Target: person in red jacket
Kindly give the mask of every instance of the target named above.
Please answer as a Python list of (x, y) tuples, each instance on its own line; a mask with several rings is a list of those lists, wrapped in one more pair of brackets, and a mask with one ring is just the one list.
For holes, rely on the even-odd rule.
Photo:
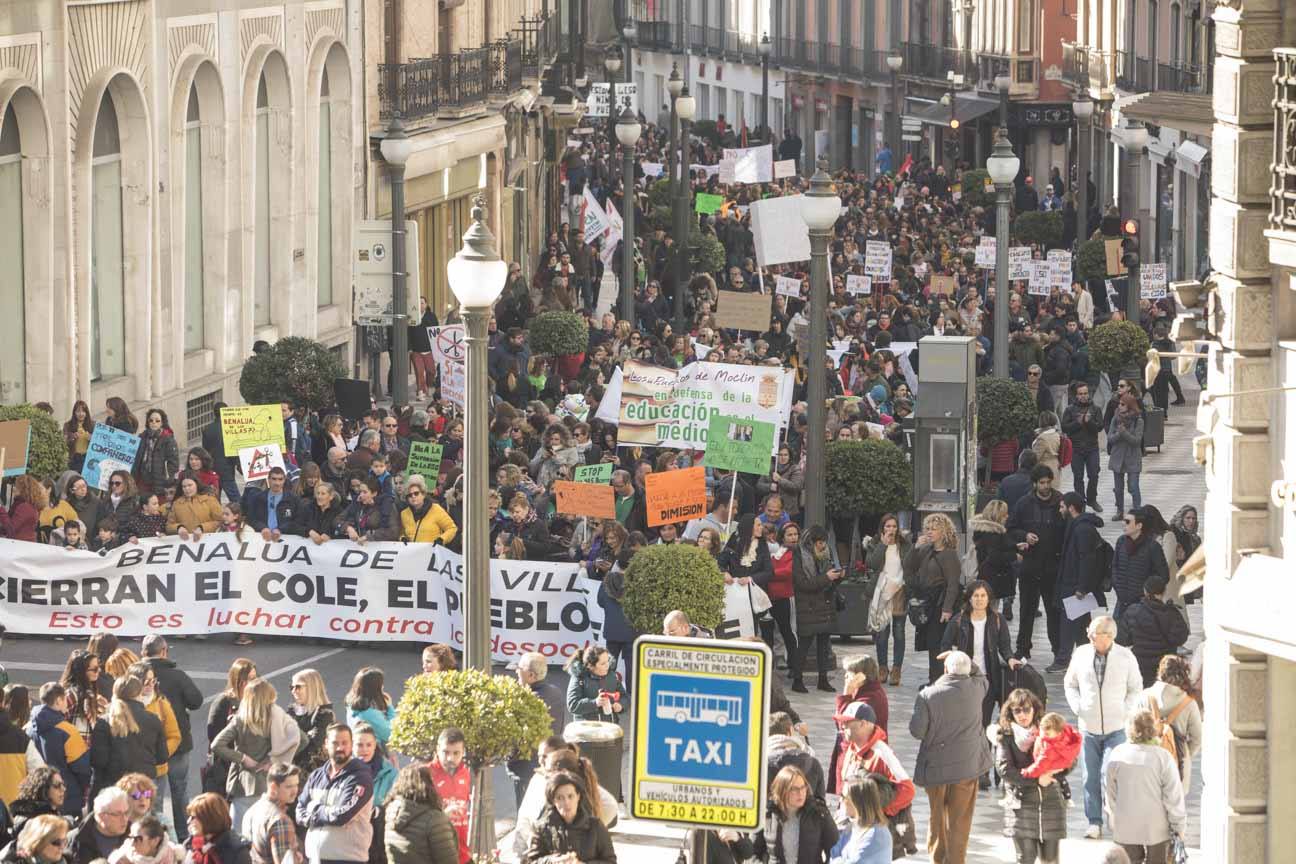
[[(835, 712), (840, 715), (850, 704), (858, 701), (866, 703), (873, 711), (875, 724), (885, 733), (888, 729), (889, 711), (889, 701), (884, 687), (885, 679), (881, 673), (876, 659), (871, 656), (865, 655), (846, 662), (845, 668), (845, 678), (842, 692), (835, 696)], [(839, 722), (829, 766), (829, 776), (837, 777), (839, 764), (847, 744), (847, 738), (843, 724)]]
[(845, 751), (839, 762), (837, 775), (833, 779), (833, 791), (840, 795), (849, 784), (870, 774), (880, 775), (892, 785), (894, 794), (890, 802), (885, 805), (884, 812), (891, 822), (894, 840), (912, 853), (917, 851), (913, 819), (909, 808), (915, 796), (915, 787), (913, 781), (894, 752), (887, 743), (887, 733), (879, 726), (873, 709), (864, 701), (854, 701), (834, 715), (846, 735)]
[(467, 864), (470, 857), (468, 833), (470, 808), (471, 782), (470, 772), (464, 760), (466, 753), (465, 736), (458, 728), (448, 727), (440, 733), (437, 746), (437, 758), (428, 765), (429, 774), (442, 801), (444, 812), (457, 832), (459, 839), (459, 864)]
[(31, 542), (35, 542), (40, 512), (49, 504), (49, 494), (40, 481), (28, 474), (23, 474), (15, 480), (13, 501), (9, 510), (0, 505), (0, 537)]

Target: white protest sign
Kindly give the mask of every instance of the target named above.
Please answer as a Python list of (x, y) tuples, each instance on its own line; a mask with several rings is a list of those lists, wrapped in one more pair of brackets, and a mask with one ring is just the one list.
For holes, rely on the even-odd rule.
[(781, 160), (774, 163), (774, 178), (781, 179), (795, 176), (796, 172), (796, 165), (795, 160), (787, 159), (789, 160)]
[(583, 201), (583, 236), (585, 244), (591, 244), (610, 229), (610, 222), (606, 213), (593, 194), (588, 186), (585, 187)]
[(1009, 279), (1013, 280), (1030, 279), (1032, 272), (1032, 251), (1030, 247), (1009, 247)]
[(1140, 268), (1140, 298), (1153, 300), (1167, 298), (1167, 268), (1165, 263), (1158, 263), (1154, 264), (1143, 264)]
[(646, 177), (659, 177), (663, 175), (664, 171), (664, 163), (645, 162), (641, 162), (641, 169)]
[(282, 453), (278, 444), (273, 443), (239, 449), (239, 457), (244, 478), (248, 482), (265, 479), (273, 468), (285, 469)]
[(1049, 292), (1051, 266), (1049, 261), (1031, 261), (1030, 266), (1030, 273), (1028, 289), (1029, 294), (1034, 295), (1047, 296)]
[(809, 233), (805, 230), (800, 208), (801, 196), (793, 195), (765, 199), (752, 202), (750, 206), (751, 225), (757, 261), (761, 266), (806, 261), (810, 259)]
[(1072, 279), (1072, 261), (1071, 252), (1064, 250), (1051, 250), (1046, 257), (1050, 268), (1050, 286), (1066, 289), (1070, 287)]
[(461, 412), (465, 410), (466, 377), (465, 364), (448, 359), (439, 364), (441, 397), (453, 403)]
[(771, 182), (774, 178), (773, 167), (773, 150), (772, 145), (767, 144), (756, 147), (722, 150), (722, 166), (726, 160), (732, 159), (734, 164), (734, 179), (729, 182), (744, 183)]
[(690, 173), (702, 172), (707, 179), (718, 174), (720, 170), (719, 164), (714, 165), (691, 165), (689, 169)]
[[(587, 101), (586, 117), (601, 118), (608, 118), (611, 101), (612, 84), (605, 82), (596, 82), (590, 85), (590, 91)], [(616, 111), (618, 115), (624, 107), (629, 107), (637, 116), (638, 112), (638, 100), (637, 85), (633, 83), (615, 83)]]
[(889, 281), (891, 276), (892, 262), (892, 250), (889, 242), (869, 240), (866, 244), (864, 269), (865, 273), (876, 278), (880, 281)]
[(736, 183), (736, 161), (731, 158), (722, 158), (718, 164), (719, 181), (723, 184), (730, 185)]
[(451, 361), (462, 363), (466, 362), (467, 350), (465, 328), (463, 324), (455, 324), (428, 328), (429, 340), (436, 363)]
[(975, 266), (980, 269), (994, 269), (996, 265), (996, 254), (997, 250), (996, 239), (991, 236), (983, 236), (979, 244), (976, 248), (976, 253)]
[(801, 294), (801, 280), (792, 277), (780, 276), (776, 276), (776, 294), (796, 298), (800, 298)]
[(872, 277), (867, 275), (847, 274), (846, 279), (846, 287), (849, 294), (856, 295), (867, 295), (871, 294), (871, 289)]

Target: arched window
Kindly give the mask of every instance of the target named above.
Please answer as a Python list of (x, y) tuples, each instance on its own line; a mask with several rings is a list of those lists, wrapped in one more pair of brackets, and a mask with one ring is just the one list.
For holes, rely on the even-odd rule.
[(318, 193), (317, 224), (317, 306), (322, 307), (333, 305), (333, 263), (332, 152), (331, 112), (329, 90), (329, 71), (326, 63), (322, 75), (319, 108), (319, 146), (317, 188)]
[(109, 379), (125, 375), (125, 323), (122, 166), (117, 114), (110, 93), (105, 93), (100, 104), (95, 127), (92, 155), (92, 196), (91, 231), (90, 363), (92, 380)]
[(254, 326), (268, 326), (271, 322), (271, 251), (270, 198), (271, 184), (270, 171), (271, 117), (265, 73), (263, 70), (259, 79), (256, 104), (255, 150), (254, 156), (255, 172), (255, 216)]
[(0, 261), (6, 262), (0, 269), (0, 309), (5, 310), (0, 317), (0, 405), (26, 402), (25, 285), (21, 139), (14, 108), (9, 104), (0, 120)]
[(202, 140), (201, 119), (197, 86), (195, 82), (190, 88), (187, 108), (185, 133), (184, 248), (184, 351), (189, 352), (201, 349), (205, 344), (203, 241)]

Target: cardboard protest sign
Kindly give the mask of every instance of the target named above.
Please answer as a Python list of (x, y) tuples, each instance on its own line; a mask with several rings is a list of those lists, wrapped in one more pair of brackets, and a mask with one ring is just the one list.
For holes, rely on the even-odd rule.
[(1032, 272), (1032, 251), (1030, 247), (1009, 247), (1009, 280), (1030, 279)]
[(614, 491), (611, 486), (558, 480), (553, 483), (556, 512), (562, 514), (612, 519), (616, 518)]
[[(119, 470), (132, 471), (141, 441), (140, 437), (114, 428), (104, 423), (97, 423), (94, 428), (89, 444), (82, 472), (83, 477), (89, 486), (105, 491), (109, 490), (109, 479), (113, 471)], [(272, 406), (278, 416), (279, 406)], [(282, 421), (278, 423), (282, 435)]]
[(872, 277), (867, 275), (846, 274), (846, 286), (848, 294), (857, 295), (867, 295), (871, 294), (871, 290)]
[(1156, 263), (1154, 264), (1143, 264), (1140, 269), (1140, 299), (1164, 299), (1167, 295), (1167, 269), (1165, 263)]
[(235, 453), (245, 448), (262, 444), (277, 443), (282, 450), (286, 445), (280, 404), (227, 407), (220, 409), (220, 420), (225, 453)]
[(1048, 296), (1051, 267), (1049, 261), (1031, 261), (1030, 267), (1031, 273), (1029, 278), (1028, 293), (1032, 295)]
[(1070, 287), (1072, 279), (1072, 257), (1070, 252), (1065, 250), (1051, 250), (1046, 257), (1049, 267), (1049, 286), (1065, 289)]
[(958, 288), (957, 277), (950, 275), (933, 275), (930, 282), (930, 294), (940, 294), (952, 297), (956, 295)]
[(889, 243), (885, 241), (878, 241), (868, 240), (866, 244), (864, 269), (866, 274), (872, 276), (880, 281), (887, 281), (891, 278), (892, 260), (892, 249)]
[(796, 172), (796, 164), (795, 160), (788, 159), (774, 162), (774, 178), (781, 179), (795, 176)]
[(422, 475), (429, 484), (436, 484), (443, 455), (443, 445), (429, 442), (411, 442), (406, 467), (406, 476)]
[(432, 352), (437, 363), (441, 363), (450, 360), (462, 363), (466, 361), (467, 352), (466, 331), (463, 324), (447, 325), (427, 328)]
[(686, 521), (703, 516), (706, 512), (705, 467), (697, 466), (692, 468), (650, 473), (645, 478), (645, 487), (648, 527), (655, 527), (663, 524)]
[(708, 432), (707, 446), (703, 462), (703, 466), (760, 475), (770, 472), (771, 455), (775, 434), (775, 424), (738, 417), (716, 414), (711, 416)]
[(996, 260), (997, 248), (996, 239), (992, 236), (983, 236), (976, 250), (975, 266), (980, 269), (994, 269), (996, 265)]
[(601, 484), (610, 482), (615, 466), (612, 462), (602, 462), (594, 465), (583, 465), (575, 467), (573, 478), (575, 483), (592, 483)]
[(718, 211), (724, 203), (724, 196), (715, 194), (705, 193), (697, 193), (695, 197), (695, 212), (699, 214), (710, 215)]
[(27, 419), (0, 422), (0, 454), (3, 454), (3, 463), (0, 467), (3, 477), (18, 476), (26, 473), (29, 454), (31, 421)]
[(718, 294), (716, 317), (719, 327), (759, 332), (763, 332), (769, 328), (771, 315), (771, 303), (769, 295), (721, 290)]
[(285, 469), (281, 448), (276, 444), (264, 444), (239, 449), (239, 457), (243, 474), (246, 481), (250, 482), (267, 478), (273, 468)]
[(1106, 264), (1106, 276), (1122, 276), (1127, 273), (1123, 262), (1123, 244), (1121, 238), (1109, 238), (1104, 241)]
[(776, 294), (796, 298), (800, 298), (801, 294), (801, 287), (802, 283), (800, 279), (780, 275), (776, 277)]

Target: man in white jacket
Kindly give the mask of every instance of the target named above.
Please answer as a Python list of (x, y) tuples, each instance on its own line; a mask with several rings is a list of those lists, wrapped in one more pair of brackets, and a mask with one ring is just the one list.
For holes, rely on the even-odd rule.
[(1115, 644), (1117, 624), (1109, 615), (1092, 619), (1087, 631), (1089, 644), (1075, 649), (1065, 676), (1066, 701), (1078, 718), (1083, 740), (1084, 786), (1084, 809), (1089, 826), (1085, 833), (1085, 838), (1100, 838), (1103, 816), (1103, 772), (1108, 753), (1126, 740), (1124, 726), (1142, 691), (1142, 677), (1135, 657), (1128, 648)]

